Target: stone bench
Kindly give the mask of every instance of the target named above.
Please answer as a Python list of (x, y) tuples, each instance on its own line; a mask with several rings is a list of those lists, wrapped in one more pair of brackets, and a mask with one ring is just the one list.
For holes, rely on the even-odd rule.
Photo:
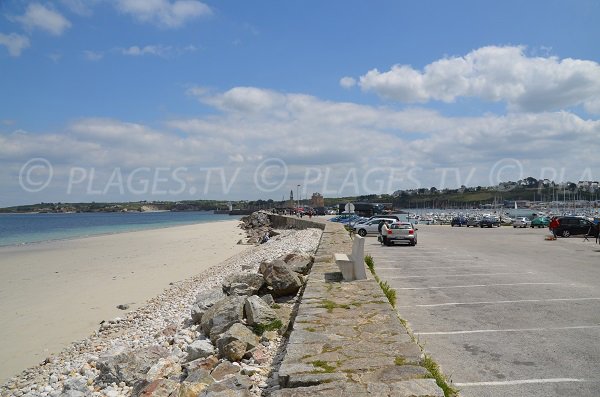
[(364, 245), (365, 241), (363, 237), (355, 235), (352, 247), (352, 252), (350, 256), (343, 253), (334, 253), (334, 258), (337, 265), (341, 271), (344, 281), (363, 280), (367, 278), (365, 269), (364, 254)]

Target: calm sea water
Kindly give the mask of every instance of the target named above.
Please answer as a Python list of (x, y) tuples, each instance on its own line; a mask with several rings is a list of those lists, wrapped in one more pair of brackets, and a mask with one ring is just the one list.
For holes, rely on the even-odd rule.
[(0, 214), (0, 246), (24, 244), (46, 241), (66, 239), (113, 233), (152, 229), (173, 226), (239, 219), (239, 217), (217, 214), (210, 212), (145, 212), (143, 213), (77, 213), (55, 214)]

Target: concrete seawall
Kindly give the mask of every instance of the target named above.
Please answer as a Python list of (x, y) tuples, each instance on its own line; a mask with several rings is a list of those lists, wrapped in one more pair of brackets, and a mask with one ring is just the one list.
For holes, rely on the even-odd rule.
[(286, 229), (291, 228), (300, 230), (310, 228), (317, 228), (323, 230), (325, 229), (326, 223), (322, 221), (315, 221), (308, 219), (290, 216), (285, 216), (274, 214), (269, 214), (269, 218), (271, 222), (272, 227), (280, 229)]
[(372, 277), (365, 280), (346, 282), (341, 281), (341, 274), (333, 259), (333, 253), (351, 253), (352, 241), (342, 224), (320, 221), (309, 221), (298, 218), (272, 215), (271, 219), (277, 227), (292, 227), (301, 228), (318, 227), (324, 231), (316, 253), (315, 262), (306, 284), (292, 328), (284, 359), (279, 369), (279, 381), (281, 389), (270, 394), (275, 397), (318, 396), (391, 396), (441, 397), (445, 395), (427, 369), (421, 366), (423, 355), (421, 349), (410, 337), (377, 282)]

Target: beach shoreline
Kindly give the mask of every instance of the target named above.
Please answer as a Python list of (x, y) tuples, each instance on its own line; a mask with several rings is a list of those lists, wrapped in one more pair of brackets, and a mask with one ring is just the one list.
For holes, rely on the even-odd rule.
[[(241, 252), (249, 246), (236, 244), (244, 235), (237, 220), (231, 220), (93, 236), (75, 239), (55, 240), (32, 244), (0, 247), (0, 255), (3, 259), (0, 269), (0, 309), (4, 325), (0, 329), (0, 358), (3, 362), (0, 371), (0, 384), (23, 370), (37, 364), (50, 355), (59, 352), (76, 340), (85, 338), (98, 329), (100, 321), (126, 316), (127, 312), (143, 306), (146, 301), (158, 295), (172, 283), (189, 278)], [(117, 305), (128, 305), (129, 309), (125, 311), (117, 309)]]

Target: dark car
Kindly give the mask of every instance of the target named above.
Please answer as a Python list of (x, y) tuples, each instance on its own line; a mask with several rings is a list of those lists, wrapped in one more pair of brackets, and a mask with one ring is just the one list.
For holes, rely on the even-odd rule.
[(486, 227), (491, 228), (495, 226), (500, 227), (501, 224), (499, 219), (494, 217), (483, 217), (478, 225), (482, 228)]
[(597, 226), (592, 222), (584, 218), (572, 216), (563, 216), (557, 218), (559, 225), (556, 229), (556, 235), (564, 237), (568, 237), (572, 235), (595, 235), (595, 231)]
[(462, 227), (464, 224), (465, 226), (468, 224), (468, 220), (464, 217), (454, 217), (451, 221), (451, 225), (452, 227), (457, 226)]

